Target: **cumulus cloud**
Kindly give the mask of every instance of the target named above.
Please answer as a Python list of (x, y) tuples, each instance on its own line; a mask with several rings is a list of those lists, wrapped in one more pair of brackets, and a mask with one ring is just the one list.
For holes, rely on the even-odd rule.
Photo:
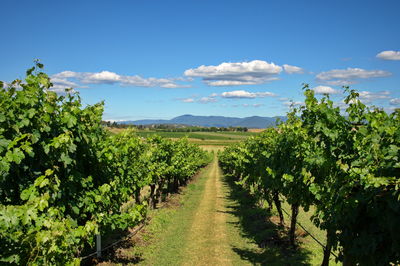
[(185, 103), (191, 103), (195, 102), (195, 99), (193, 98), (181, 98), (183, 99), (178, 99), (181, 101)]
[(231, 91), (220, 93), (222, 94), (213, 93), (208, 96), (202, 97), (201, 97), (197, 95), (192, 95), (191, 97), (187, 98), (178, 98), (174, 100), (176, 100), (187, 103), (213, 103), (218, 101), (218, 98), (237, 99), (254, 99), (259, 98), (272, 97), (277, 96), (273, 93), (269, 92), (250, 92), (243, 90), (234, 90), (236, 91)]
[(391, 104), (389, 105), (400, 105), (400, 98), (394, 98), (392, 99), (391, 99), (389, 103)]
[(388, 91), (373, 92), (365, 91), (360, 91), (359, 94), (359, 98), (362, 102), (366, 103), (370, 103), (374, 100), (381, 99), (389, 99), (390, 97), (390, 92)]
[(203, 97), (194, 96), (187, 98), (177, 98), (176, 100), (186, 103), (201, 103), (205, 104), (208, 103), (217, 102), (217, 100), (216, 96), (210, 95), (211, 96)]
[(177, 81), (187, 81), (187, 79), (179, 78), (144, 78), (138, 75), (120, 75), (116, 73), (108, 71), (94, 72), (82, 72), (64, 71), (51, 76), (51, 80), (55, 87), (59, 88), (64, 87), (82, 87), (74, 81), (84, 84), (118, 84), (121, 86), (146, 87), (176, 88), (190, 87), (190, 86), (177, 83)]
[(298, 101), (287, 101), (282, 103), (284, 104), (284, 105), (288, 107), (293, 106), (299, 106), (304, 105), (304, 102)]
[(80, 74), (81, 73), (70, 71), (62, 71), (62, 72), (55, 74), (51, 77), (55, 78), (59, 78), (61, 79), (68, 78), (74, 78)]
[(207, 66), (203, 65), (197, 68), (189, 69), (184, 72), (184, 75), (190, 77), (200, 77), (207, 85), (214, 86), (233, 86), (242, 85), (259, 84), (278, 79), (277, 75), (282, 71), (282, 67), (262, 60), (254, 60), (249, 62), (223, 63), (214, 67), (213, 65)]
[(223, 92), (221, 95), (221, 97), (226, 98), (251, 98), (249, 99), (257, 98), (261, 98), (277, 96), (273, 93), (269, 92), (250, 92), (243, 90), (234, 90), (236, 91)]
[(259, 103), (257, 104), (244, 104), (241, 106), (246, 107), (256, 107), (254, 108), (260, 107), (265, 105), (260, 103)]
[(291, 74), (300, 74), (304, 73), (304, 70), (302, 68), (295, 66), (284, 64), (283, 67), (286, 73)]
[(52, 78), (51, 81), (53, 85), (52, 88), (52, 90), (62, 89), (62, 90), (66, 88), (76, 88), (80, 86), (76, 83), (65, 79), (59, 78)]
[(381, 70), (366, 70), (359, 68), (349, 68), (345, 69), (336, 69), (319, 73), (316, 77), (317, 82), (325, 83), (331, 85), (348, 85), (356, 83), (361, 79), (365, 79), (379, 77), (384, 77), (392, 75), (390, 72)]
[[(334, 102), (333, 105), (335, 107), (340, 107), (338, 108), (342, 111), (344, 111), (349, 107), (348, 104), (346, 104), (344, 100), (340, 100), (342, 101)], [(354, 102), (355, 101), (350, 101), (349, 104), (353, 104)]]
[(60, 88), (55, 88), (53, 87), (48, 90), (55, 92), (60, 95), (73, 94), (77, 92), (73, 89), (67, 88), (66, 87)]
[(237, 105), (239, 104), (233, 105), (231, 106), (233, 107), (250, 107), (257, 108), (265, 105), (263, 104), (257, 103), (259, 104), (243, 104)]
[[(360, 101), (368, 106), (372, 104), (373, 101), (377, 100), (390, 99), (390, 92), (388, 91), (371, 92), (369, 91), (360, 91), (358, 100), (351, 100), (348, 104), (353, 104), (359, 101)], [(344, 110), (348, 108), (348, 106), (345, 102), (345, 100), (342, 100), (342, 101), (334, 103), (335, 106), (341, 108), (339, 109)]]
[(332, 88), (328, 86), (318, 86), (311, 89), (314, 90), (315, 94), (338, 94), (339, 92), (339, 91)]
[(201, 103), (206, 103), (217, 102), (217, 99), (215, 97), (211, 96), (207, 97), (201, 97), (198, 101)]
[(386, 51), (383, 51), (377, 54), (376, 57), (385, 60), (400, 60), (400, 51), (395, 51), (390, 50)]
[(125, 79), (121, 76), (113, 72), (107, 71), (100, 71), (102, 72), (94, 73), (84, 73), (81, 77), (81, 82), (87, 84), (112, 84), (116, 83), (120, 81), (125, 82), (129, 82), (129, 77), (125, 77), (127, 78)]

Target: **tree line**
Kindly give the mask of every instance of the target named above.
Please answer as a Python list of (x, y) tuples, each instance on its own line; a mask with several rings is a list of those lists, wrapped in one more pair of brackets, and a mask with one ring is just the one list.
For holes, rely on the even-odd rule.
[(141, 125), (137, 125), (129, 124), (113, 121), (102, 121), (102, 125), (106, 127), (113, 128), (120, 128), (124, 129), (131, 128), (139, 130), (147, 130), (163, 132), (229, 132), (247, 132), (249, 128), (245, 127), (213, 127), (191, 126), (186, 125), (166, 124), (159, 124)]

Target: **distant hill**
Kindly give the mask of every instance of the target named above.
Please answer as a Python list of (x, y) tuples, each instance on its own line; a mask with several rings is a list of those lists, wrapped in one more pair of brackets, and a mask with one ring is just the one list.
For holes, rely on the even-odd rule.
[(196, 116), (187, 114), (185, 115), (179, 116), (169, 120), (143, 120), (129, 121), (119, 122), (122, 124), (144, 125), (159, 124), (173, 124), (193, 126), (216, 127), (236, 127), (259, 128), (264, 128), (268, 127), (275, 126), (276, 122), (278, 118), (284, 121), (286, 120), (286, 116), (264, 117), (256, 116), (241, 118), (232, 117), (216, 116)]

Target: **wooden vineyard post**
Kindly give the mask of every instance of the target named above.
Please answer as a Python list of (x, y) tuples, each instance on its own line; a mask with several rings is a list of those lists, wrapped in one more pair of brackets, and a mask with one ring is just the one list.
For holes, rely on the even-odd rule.
[(97, 258), (100, 258), (101, 256), (101, 236), (100, 234), (96, 234), (96, 254)]

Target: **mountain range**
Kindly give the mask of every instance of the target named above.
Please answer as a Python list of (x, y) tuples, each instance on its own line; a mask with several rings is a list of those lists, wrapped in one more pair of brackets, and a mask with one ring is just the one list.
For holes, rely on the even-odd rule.
[(286, 116), (264, 117), (258, 116), (254, 116), (242, 118), (233, 117), (217, 116), (198, 116), (187, 114), (180, 116), (176, 117), (169, 120), (151, 120), (151, 119), (131, 121), (124, 121), (119, 123), (124, 124), (142, 125), (163, 124), (172, 124), (193, 126), (214, 127), (236, 127), (259, 128), (264, 128), (274, 126), (276, 125), (276, 121), (278, 118), (284, 121), (286, 120)]

